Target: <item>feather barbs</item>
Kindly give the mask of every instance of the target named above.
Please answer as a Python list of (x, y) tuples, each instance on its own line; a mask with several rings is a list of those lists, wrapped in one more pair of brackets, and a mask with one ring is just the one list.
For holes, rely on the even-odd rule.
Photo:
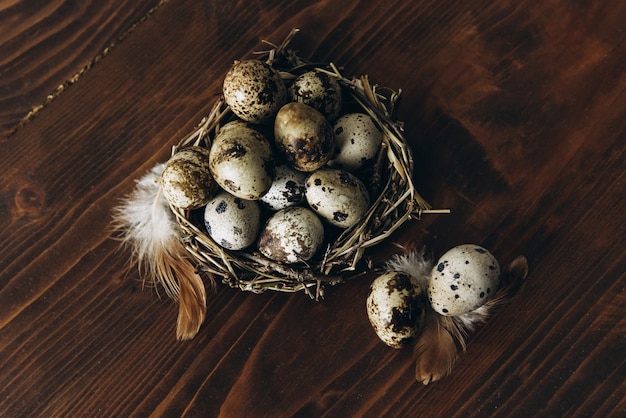
[(178, 301), (179, 308), (176, 337), (181, 340), (193, 338), (197, 333), (205, 317), (206, 311), (206, 290), (202, 279), (189, 259), (189, 255), (181, 238), (182, 231), (170, 207), (161, 190), (160, 177), (165, 165), (161, 163), (154, 166), (150, 171), (137, 181), (135, 188), (113, 212), (113, 227), (119, 233), (121, 242), (130, 249), (132, 259), (136, 261), (143, 276), (161, 285), (168, 297)]

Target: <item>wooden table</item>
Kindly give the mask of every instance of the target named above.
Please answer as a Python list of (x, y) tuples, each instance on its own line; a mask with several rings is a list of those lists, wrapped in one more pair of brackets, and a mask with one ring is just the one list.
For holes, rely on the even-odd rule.
[[(626, 412), (626, 277), (625, 273), (626, 2), (620, 1), (342, 1), (137, 1), (31, 2), (24, 0), (0, 2), (0, 128), (5, 134), (0, 143), (0, 415), (4, 417), (65, 416), (427, 416), (624, 416)], [(293, 26), (302, 29), (292, 46), (307, 58), (338, 63), (350, 75), (368, 74), (373, 83), (403, 90), (399, 116), (415, 154), (415, 182), (420, 192), (436, 207), (453, 209), (451, 215), (430, 215), (410, 223), (371, 255), (380, 258), (398, 250), (393, 243), (426, 247), (435, 257), (457, 244), (472, 242), (490, 248), (503, 265), (521, 253), (529, 259), (530, 276), (520, 293), (472, 337), (452, 376), (426, 386), (414, 380), (412, 350), (393, 350), (380, 343), (370, 326), (364, 306), (371, 276), (330, 289), (324, 302), (314, 302), (303, 294), (246, 293), (221, 285), (209, 298), (207, 319), (196, 338), (184, 343), (175, 340), (176, 304), (143, 287), (138, 273), (110, 235), (110, 211), (152, 165), (168, 158), (172, 145), (198, 123), (220, 92), (222, 78), (233, 61), (259, 49), (263, 39), (279, 43)]]

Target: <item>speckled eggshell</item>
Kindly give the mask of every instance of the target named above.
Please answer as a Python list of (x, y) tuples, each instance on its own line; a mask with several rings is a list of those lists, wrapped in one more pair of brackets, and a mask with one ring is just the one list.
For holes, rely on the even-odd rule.
[(270, 217), (260, 235), (258, 245), (260, 252), (268, 258), (277, 262), (290, 264), (310, 260), (318, 251), (323, 244), (324, 236), (324, 229), (320, 220), (310, 209), (302, 207), (288, 207), (277, 212)]
[(261, 124), (271, 121), (277, 112), (287, 101), (288, 96), (286, 87), (278, 71), (269, 65), (259, 60), (250, 59), (236, 62), (227, 73), (223, 82), (223, 93), (224, 99), (234, 114), (244, 121)]
[(220, 191), (207, 205), (204, 212), (204, 220), (206, 229), (209, 235), (216, 243), (224, 248), (231, 250), (240, 250), (249, 246), (254, 243), (258, 235), (260, 228), (260, 209), (257, 201), (246, 200), (236, 197), (224, 191)]
[(347, 228), (356, 224), (369, 208), (369, 196), (364, 184), (355, 175), (343, 170), (326, 168), (318, 170), (309, 176), (306, 183), (306, 198), (309, 205), (320, 216), (333, 225), (343, 228)]
[(381, 132), (376, 125), (370, 116), (362, 113), (351, 113), (341, 117), (334, 123), (333, 128), (336, 143), (335, 152), (330, 162), (330, 165), (350, 171), (356, 171), (375, 159), (380, 149), (383, 137)]
[(243, 121), (232, 121), (221, 127), (210, 149), (210, 166), (211, 172), (216, 181), (223, 189), (236, 196), (248, 200), (258, 200), (270, 189), (273, 179), (275, 167), (270, 143), (261, 133)]
[(161, 181), (163, 193), (168, 202), (175, 207), (182, 209), (196, 209), (205, 205), (216, 192), (217, 185), (210, 171), (209, 164), (209, 150), (202, 147), (189, 147), (181, 150), (173, 155), (167, 162), (164, 167), (161, 177)]
[(330, 121), (336, 119), (340, 112), (342, 107), (342, 92), (337, 78), (320, 71), (313, 70), (304, 73), (298, 76), (293, 82), (289, 89), (290, 100), (294, 102), (300, 102), (308, 105), (316, 109)]
[(411, 345), (417, 338), (425, 318), (426, 306), (421, 287), (414, 278), (404, 272), (387, 272), (377, 277), (371, 284), (366, 301), (367, 314), (370, 322), (377, 335), (384, 343), (393, 348), (399, 349)]
[(276, 168), (276, 172), (271, 186), (269, 190), (260, 200), (261, 204), (268, 209), (275, 211), (288, 207), (297, 205), (305, 201), (306, 179), (308, 174), (296, 170), (288, 165), (281, 165)]
[(300, 171), (309, 172), (315, 171), (327, 163), (333, 153), (335, 144), (331, 126), (321, 113), (312, 107), (298, 102), (293, 102), (285, 105), (279, 110), (276, 116), (274, 126), (274, 135), (277, 148), (291, 166)]
[(431, 272), (427, 291), (430, 304), (435, 311), (445, 316), (456, 316), (470, 312), (480, 307), (493, 297), (498, 288), (500, 279), (500, 267), (494, 256), (487, 250), (480, 246), (472, 244), (465, 244), (453, 248), (445, 253), (438, 261)]

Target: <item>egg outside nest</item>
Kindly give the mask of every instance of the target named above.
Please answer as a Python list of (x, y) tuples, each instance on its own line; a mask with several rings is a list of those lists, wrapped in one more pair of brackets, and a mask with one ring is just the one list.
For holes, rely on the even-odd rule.
[(370, 322), (379, 339), (390, 347), (398, 349), (413, 345), (418, 337), (424, 322), (426, 313), (426, 302), (421, 287), (415, 278), (403, 272), (391, 271), (382, 274), (375, 279), (370, 286), (366, 302), (367, 313)]

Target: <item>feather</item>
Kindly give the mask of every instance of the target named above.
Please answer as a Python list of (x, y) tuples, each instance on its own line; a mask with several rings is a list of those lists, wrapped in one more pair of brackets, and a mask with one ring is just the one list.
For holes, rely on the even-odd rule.
[(406, 253), (394, 255), (385, 265), (385, 269), (388, 271), (398, 271), (403, 272), (417, 279), (422, 291), (426, 291), (430, 274), (434, 264), (434, 262), (425, 257), (425, 250), (420, 251), (410, 251)]
[[(475, 310), (462, 315), (454, 316), (445, 316), (438, 313), (428, 306), (424, 325), (414, 347), (414, 352), (416, 364), (415, 371), (416, 379), (425, 385), (443, 378), (451, 373), (460, 353), (466, 349), (466, 340), (477, 327), (486, 323), (495, 309), (506, 302), (518, 292), (528, 273), (528, 265), (525, 257), (519, 256), (511, 263), (501, 277), (501, 287), (493, 298), (484, 305)], [(386, 263), (385, 268), (390, 271), (402, 271), (415, 277), (424, 291), (427, 289), (430, 272), (434, 264), (431, 260), (425, 259), (423, 250), (420, 252), (416, 251), (395, 255)]]
[(443, 316), (428, 308), (424, 327), (421, 334), (414, 347), (414, 354), (416, 359), (415, 368), (415, 375), (416, 379), (426, 385), (431, 382), (436, 381), (450, 374), (458, 356), (458, 350), (456, 345), (455, 338), (450, 331), (450, 318)]
[(182, 232), (167, 201), (161, 192), (160, 177), (165, 164), (158, 164), (138, 181), (134, 190), (113, 212), (113, 228), (119, 232), (122, 243), (131, 250), (132, 258), (137, 262), (141, 272), (161, 285), (169, 297), (179, 302), (179, 309), (176, 334), (178, 339), (183, 340), (193, 338), (197, 333), (206, 315), (206, 292), (202, 279), (197, 273), (180, 238)]

